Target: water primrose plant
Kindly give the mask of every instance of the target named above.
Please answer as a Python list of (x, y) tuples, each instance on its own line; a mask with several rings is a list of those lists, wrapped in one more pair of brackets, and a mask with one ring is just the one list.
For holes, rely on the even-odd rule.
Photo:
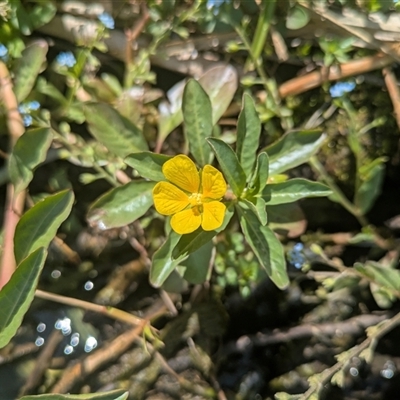
[[(198, 265), (198, 258), (202, 259), (202, 269), (207, 270), (212, 257), (213, 237), (227, 229), (236, 229), (238, 223), (248, 244), (256, 256), (260, 265), (278, 287), (284, 288), (289, 284), (283, 248), (272, 229), (268, 225), (268, 208), (273, 205), (288, 204), (305, 197), (326, 196), (332, 193), (328, 187), (320, 183), (301, 179), (284, 179), (277, 183), (274, 177), (304, 162), (316, 152), (324, 140), (324, 135), (317, 131), (291, 131), (277, 142), (259, 151), (261, 128), (261, 123), (252, 98), (244, 94), (242, 109), (238, 119), (236, 145), (235, 150), (220, 138), (213, 137), (213, 119), (211, 101), (199, 82), (190, 79), (183, 92), (182, 104), (183, 118), (189, 153), (195, 161), (183, 154), (170, 157), (150, 152), (135, 152), (126, 157), (126, 163), (137, 170), (138, 174), (158, 183), (142, 182), (152, 190), (152, 197), (148, 196), (146, 200), (149, 208), (153, 201), (157, 212), (168, 217), (167, 228), (168, 236), (164, 244), (153, 255), (150, 280), (154, 286), (162, 286), (173, 271), (181, 271), (179, 264), (185, 264), (185, 279)], [(104, 197), (101, 202), (93, 205), (89, 219), (105, 220), (104, 212), (109, 206)], [(212, 245), (206, 253), (201, 249), (210, 243)], [(217, 168), (210, 165), (215, 158)], [(190, 262), (196, 258), (196, 266)], [(118, 187), (114, 192), (124, 190)], [(115, 197), (109, 195), (109, 202)], [(193, 253), (197, 256), (187, 258)]]
[[(156, 377), (167, 370), (180, 386), (181, 392), (171, 391), (171, 397), (224, 398), (221, 359), (230, 343), (214, 352), (215, 339), (220, 340), (227, 326), (225, 305), (236, 288), (251, 301), (265, 283), (288, 291), (268, 290), (281, 296), (268, 298), (266, 308), (256, 308), (261, 320), (258, 336), (252, 327), (239, 335), (251, 341), (239, 353), (260, 347), (262, 335), (285, 350), (279, 353), (262, 350), (272, 364), (246, 371), (239, 381), (235, 370), (236, 399), (261, 398), (257, 386), (261, 380), (273, 391), (298, 392), (305, 381), (296, 362), (306, 353), (323, 355), (317, 362), (307, 362), (309, 389), (304, 395), (276, 394), (276, 399), (317, 399), (331, 382), (348, 390), (348, 369), (355, 358), (370, 360), (377, 341), (400, 323), (400, 315), (373, 314), (371, 310), (390, 308), (400, 297), (397, 242), (380, 237), (366, 216), (379, 196), (385, 175), (386, 151), (376, 155), (375, 148), (388, 141), (374, 130), (386, 122), (374, 112), (388, 113), (381, 101), (388, 95), (379, 88), (372, 104), (364, 81), (353, 92), (355, 77), (346, 76), (327, 93), (323, 90), (297, 97), (297, 91), (282, 91), (293, 68), (285, 63), (299, 57), (303, 68), (319, 60), (327, 72), (331, 65), (343, 72), (342, 64), (354, 60), (375, 67), (376, 58), (357, 52), (355, 40), (330, 35), (325, 39), (303, 37), (294, 38), (311, 19), (319, 24), (329, 16), (331, 27), (343, 19), (338, 6), (325, 2), (229, 1), (156, 1), (106, 2), (109, 15), (100, 3), (58, 7), (52, 0), (0, 1), (0, 107), (0, 124), (9, 134), (9, 148), (0, 174), (7, 189), (1, 246), (0, 285), (0, 398), (53, 399), (119, 400), (136, 399), (158, 396)], [(31, 304), (35, 297), (65, 304), (74, 312), (81, 308), (105, 315), (108, 322), (95, 322), (104, 334), (90, 343), (97, 353), (80, 356), (77, 341), (73, 342), (71, 318), (66, 329), (55, 326), (69, 342), (63, 351), (66, 363), (72, 354), (74, 363), (56, 372), (34, 365), (35, 357), (24, 352), (35, 311), (46, 309), (42, 302)], [(347, 268), (344, 260), (330, 258), (318, 244), (330, 235), (305, 234), (297, 245), (290, 242), (304, 233), (306, 221), (297, 200), (328, 195), (358, 220), (363, 232), (334, 248), (359, 243), (371, 253)], [(347, 123), (335, 118), (328, 147), (342, 160), (348, 148), (354, 162), (353, 200), (349, 201), (316, 155), (327, 137), (323, 132), (336, 110)], [(332, 340), (324, 334), (327, 352), (292, 344), (290, 333), (304, 327), (312, 336), (316, 324), (327, 321), (333, 336), (345, 326), (356, 331)], [(202, 388), (171, 369), (169, 362), (184, 349), (202, 373)], [(32, 371), (20, 393), (4, 396), (4, 377), (11, 387), (10, 370), (22, 373)], [(48, 332), (36, 328), (44, 352), (36, 361), (49, 360), (54, 342), (44, 337), (55, 325), (48, 322)], [(291, 169), (308, 162), (323, 183), (291, 177), (303, 171)], [(390, 9), (389, 2), (347, 2), (349, 7), (374, 11)], [(199, 78), (181, 80), (166, 92), (165, 70)], [(284, 374), (278, 388), (273, 375), (259, 375), (259, 370), (290, 374), (293, 386), (288, 388)], [(231, 51), (240, 70), (221, 62), (209, 69), (211, 59), (225, 60)], [(352, 32), (367, 40), (363, 28), (347, 30), (338, 25), (338, 32)], [(344, 349), (333, 366), (328, 365), (334, 349)], [(363, 331), (369, 326), (365, 341), (350, 349)], [(131, 304), (147, 304), (158, 310), (149, 316), (144, 307)], [(290, 283), (286, 263), (297, 269)], [(293, 77), (292, 84), (310, 76), (306, 67), (304, 75)], [(314, 259), (326, 266), (326, 270), (313, 270)], [(90, 236), (105, 247), (90, 248)], [(378, 68), (392, 63), (380, 55)], [(269, 323), (269, 309), (280, 314)], [(106, 387), (122, 387), (114, 392), (100, 392)], [(330, 146), (340, 135), (340, 148)], [(288, 322), (294, 329), (279, 325), (278, 320)], [(152, 325), (162, 315), (162, 320), (155, 331)], [(280, 67), (271, 67), (276, 54)], [(84, 281), (84, 295), (76, 288)], [(244, 316), (240, 311), (240, 322), (246, 330)], [(385, 125), (385, 130), (396, 132), (393, 125)], [(338, 298), (350, 301), (342, 308)], [(170, 307), (157, 307), (161, 299)], [(333, 164), (328, 152), (325, 165)], [(292, 127), (324, 127), (318, 130)], [(148, 277), (155, 290), (141, 277)], [(295, 84), (304, 91), (310, 86)], [(387, 250), (384, 259), (374, 261)]]

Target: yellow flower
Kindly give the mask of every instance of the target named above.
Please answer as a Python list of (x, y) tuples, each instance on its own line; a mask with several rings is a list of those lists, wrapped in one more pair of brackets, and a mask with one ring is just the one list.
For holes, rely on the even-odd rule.
[(219, 228), (222, 224), (224, 217), (226, 206), (220, 202), (227, 189), (226, 183), (221, 172), (210, 165), (205, 165), (200, 174), (192, 160), (188, 157), (184, 155), (178, 155), (165, 162), (162, 169), (163, 174), (169, 182), (161, 182), (157, 183), (153, 190), (153, 195), (155, 208), (160, 214), (167, 215), (172, 215), (171, 222), (172, 229), (179, 234), (187, 234), (193, 232), (201, 226), (203, 230), (210, 231)]

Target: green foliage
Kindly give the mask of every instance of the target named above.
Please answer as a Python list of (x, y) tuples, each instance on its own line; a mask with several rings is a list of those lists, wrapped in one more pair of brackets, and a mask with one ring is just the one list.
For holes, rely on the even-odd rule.
[(46, 258), (47, 252), (42, 246), (31, 252), (25, 259), (23, 259), (9, 281), (0, 292), (0, 348), (4, 347), (12, 338), (21, 324), (23, 317), (28, 309), (33, 299), (38, 280)]
[(126, 157), (125, 160), (126, 164), (137, 170), (137, 171), (143, 178), (155, 181), (160, 181), (164, 179), (164, 175), (162, 173), (162, 166), (170, 157), (165, 155), (157, 154), (150, 152), (140, 152), (136, 153), (133, 153)]
[(298, 5), (295, 5), (295, 6), (291, 8), (286, 18), (286, 27), (289, 29), (293, 30), (300, 29), (307, 25), (310, 19), (309, 11), (305, 9)]
[(132, 153), (147, 150), (147, 144), (142, 135), (142, 133), (132, 122), (120, 115), (117, 111), (107, 104), (96, 103), (94, 104), (86, 104), (84, 107), (85, 116), (88, 124), (88, 128), (92, 135), (110, 151), (119, 157), (123, 158)]
[(173, 257), (177, 258), (181, 256), (186, 256), (196, 251), (209, 242), (220, 232), (226, 228), (231, 219), (233, 215), (233, 207), (228, 207), (226, 211), (223, 223), (221, 227), (213, 231), (205, 231), (200, 228), (192, 233), (182, 236), (174, 249), (173, 253)]
[(210, 163), (211, 159), (211, 150), (207, 144), (206, 139), (211, 136), (213, 124), (212, 123), (212, 112), (211, 103), (205, 91), (197, 81), (193, 80), (189, 80), (184, 90), (183, 94), (182, 113), (183, 111), (185, 131), (189, 146), (189, 149), (195, 159), (200, 166), (203, 166)]
[(383, 182), (385, 170), (384, 162), (387, 160), (384, 158), (374, 160), (370, 164), (362, 166), (359, 170), (360, 184), (355, 194), (354, 202), (356, 206), (361, 212), (362, 214), (366, 214), (370, 210), (380, 193)]
[(400, 293), (400, 272), (399, 270), (383, 266), (375, 262), (370, 261), (364, 265), (357, 263), (354, 267), (358, 272), (379, 286), (387, 289), (391, 291), (398, 296)]
[(239, 210), (240, 222), (245, 238), (256, 255), (261, 265), (266, 271), (268, 275), (271, 279), (279, 288), (283, 289), (287, 287), (289, 283), (289, 279), (286, 270), (286, 262), (284, 257), (283, 248), (281, 244), (271, 229), (267, 226), (261, 226), (257, 216), (250, 210), (240, 208)]
[[(232, 100), (237, 88), (237, 74), (235, 69), (229, 65), (224, 65), (211, 68), (204, 73), (198, 80), (201, 86), (208, 95), (210, 99), (212, 107), (212, 112), (213, 124), (216, 124), (219, 119), (226, 110)], [(170, 89), (167, 93), (168, 102), (162, 102), (159, 107), (158, 134), (158, 147), (162, 144), (169, 134), (183, 122), (182, 105), (182, 99), (186, 81), (180, 81)]]
[(307, 224), (303, 213), (298, 203), (291, 203), (283, 204), (272, 206), (267, 205), (266, 209), (268, 216), (269, 224), (270, 228), (277, 232), (286, 234), (290, 237), (297, 237), (303, 233)]
[(22, 216), (18, 223), (15, 231), (14, 244), (14, 251), (17, 264), (37, 249), (41, 247), (47, 248), (51, 241), (55, 236), (57, 231), (61, 224), (69, 216), (74, 200), (74, 196), (73, 191), (66, 190), (47, 197), (37, 203)]
[(324, 53), (324, 63), (327, 67), (335, 63), (342, 63), (348, 61), (349, 57), (348, 53), (353, 49), (353, 44), (355, 40), (353, 37), (341, 40), (336, 38), (328, 38), (322, 37), (319, 41), (320, 46)]
[(219, 286), (223, 287), (232, 286), (239, 286), (241, 294), (245, 297), (251, 294), (252, 286), (267, 277), (264, 269), (260, 269), (258, 261), (251, 249), (246, 244), (243, 234), (240, 232), (227, 232), (223, 240), (217, 243), (216, 247), (217, 251), (215, 262), (215, 271), (217, 275), (216, 280)]
[(39, 73), (42, 72), (48, 50), (48, 43), (42, 40), (33, 42), (23, 50), (21, 57), (15, 65), (14, 70), (13, 71), (16, 77), (14, 84), (14, 91), (19, 104), (27, 98), (34, 86)]
[(301, 130), (297, 131), (289, 132), (276, 142), (264, 149), (264, 151), (269, 155), (269, 174), (272, 175), (279, 174), (291, 168), (293, 168), (308, 161), (312, 155), (314, 155), (322, 145), (326, 137), (321, 131)]
[(211, 240), (208, 240), (205, 245), (201, 246), (197, 251), (191, 252), (189, 256), (184, 260), (180, 262), (180, 272), (185, 280), (190, 283), (195, 284), (202, 284), (206, 281), (210, 279), (211, 271), (210, 265), (210, 261), (212, 257), (214, 246)]
[(179, 240), (181, 236), (172, 231), (169, 235), (167, 239), (161, 247), (154, 254), (152, 261), (152, 266), (150, 274), (150, 282), (156, 287), (160, 287), (165, 281), (172, 272), (186, 256), (180, 256), (174, 259), (172, 256), (173, 251)]
[(258, 156), (254, 173), (251, 181), (249, 187), (251, 193), (261, 193), (266, 185), (268, 180), (269, 174), (269, 158), (267, 152), (261, 152)]
[(261, 193), (263, 200), (269, 205), (273, 205), (289, 203), (296, 201), (303, 198), (329, 196), (332, 192), (327, 186), (318, 182), (314, 182), (303, 179), (292, 179), (284, 182), (266, 185)]
[[(223, 225), (215, 231), (203, 231), (201, 227), (192, 233), (180, 236), (171, 231), (162, 247), (154, 253), (150, 275), (150, 282), (157, 287), (161, 286), (172, 272), (180, 265), (189, 266), (195, 258), (190, 256), (205, 249), (218, 232), (223, 232), (233, 215), (233, 210), (236, 209), (245, 239), (272, 281), (280, 288), (286, 288), (289, 282), (286, 269), (283, 247), (267, 224), (268, 219), (266, 206), (293, 202), (308, 197), (328, 196), (332, 190), (322, 184), (301, 179), (296, 179), (274, 184), (267, 184), (267, 180), (270, 175), (280, 173), (306, 162), (319, 148), (326, 137), (321, 132), (305, 130), (290, 132), (277, 142), (268, 147), (257, 156), (261, 126), (253, 101), (249, 96), (245, 95), (243, 99), (243, 107), (239, 117), (236, 152), (223, 140), (211, 137), (213, 124), (210, 100), (200, 84), (194, 80), (189, 80), (184, 90), (182, 109), (188, 148), (201, 167), (211, 161), (211, 149), (230, 188), (236, 207), (227, 210)], [(162, 174), (162, 165), (167, 158), (149, 153), (136, 153), (127, 157), (126, 162), (149, 179), (164, 180)], [(104, 211), (99, 207), (98, 214), (103, 215)], [(200, 275), (205, 277), (208, 267)], [(202, 266), (209, 264), (205, 259)], [(188, 255), (189, 259), (183, 261)], [(208, 143), (210, 147), (204, 147)]]
[(220, 167), (226, 178), (227, 182), (230, 186), (233, 192), (237, 197), (241, 197), (241, 196), (246, 184), (246, 176), (244, 171), (236, 155), (229, 145), (219, 139), (213, 138), (209, 138), (208, 141), (219, 163)]
[(336, 101), (337, 106), (343, 109), (349, 121), (349, 132), (347, 138), (348, 146), (352, 152), (355, 160), (355, 178), (353, 202), (350, 202), (340, 190), (325, 173), (323, 168), (315, 159), (311, 160), (314, 167), (318, 171), (325, 181), (334, 191), (331, 199), (340, 203), (351, 213), (358, 219), (362, 226), (367, 226), (365, 216), (371, 209), (381, 192), (385, 171), (385, 163), (388, 159), (384, 156), (372, 158), (367, 154), (366, 145), (369, 131), (381, 125), (384, 121), (380, 118), (376, 118), (370, 123), (365, 125), (359, 122), (359, 116), (349, 99), (344, 96)]
[(52, 142), (53, 137), (50, 129), (46, 128), (36, 128), (38, 129), (27, 130), (17, 141), (10, 155), (8, 167), (10, 178), (15, 188), (15, 194), (27, 188), (33, 177), (35, 168), (45, 160), (48, 149)]
[(24, 46), (21, 36), (24, 35), (28, 36), (32, 34), (33, 30), (38, 28), (48, 23), (55, 15), (56, 11), (56, 7), (52, 1), (48, 0), (31, 2), (28, 6), (24, 4), (19, 0), (16, 0), (11, 2), (7, 2), (9, 7), (6, 20), (0, 30), (0, 34), (2, 38), (3, 43), (7, 43), (11, 57), (20, 57)]
[[(376, 156), (369, 151), (374, 131), (385, 122), (376, 117), (368, 124), (347, 96), (333, 100), (327, 95), (324, 83), (320, 94), (302, 98), (283, 94), (265, 59), (266, 55), (283, 60), (288, 56), (300, 56), (308, 69), (310, 60), (322, 61), (327, 68), (364, 55), (357, 51), (355, 38), (329, 35), (318, 38), (319, 48), (314, 49), (309, 40), (302, 38), (298, 49), (287, 48), (287, 31), (305, 28), (322, 11), (337, 11), (327, 3), (317, 10), (315, 1), (303, 6), (298, 2), (207, 2), (150, 1), (146, 3), (145, 45), (132, 54), (111, 47), (109, 55), (119, 54), (119, 64), (103, 65), (98, 52), (105, 52), (119, 32), (108, 42), (110, 29), (94, 19), (92, 33), (77, 28), (69, 63), (64, 63), (48, 49), (48, 40), (27, 40), (26, 36), (42, 34), (37, 29), (52, 21), (56, 11), (55, 1), (16, 1), (7, 3), (7, 13), (1, 10), (0, 41), (5, 46), (0, 61), (10, 71), (16, 102), (22, 106), (35, 100), (40, 106), (26, 113), (30, 127), (19, 138), (8, 156), (7, 172), (15, 195), (31, 189), (33, 199), (44, 198), (22, 214), (15, 230), (14, 251), (17, 268), (9, 281), (0, 291), (0, 347), (7, 345), (17, 331), (33, 299), (49, 246), (73, 209), (77, 211), (64, 227), (72, 230), (70, 220), (86, 213), (86, 220), (94, 231), (118, 228), (122, 238), (129, 224), (134, 236), (131, 243), (144, 259), (151, 260), (149, 279), (154, 288), (184, 292), (192, 285), (210, 284), (210, 294), (220, 293), (228, 286), (237, 286), (243, 296), (250, 295), (255, 285), (267, 276), (280, 289), (287, 289), (290, 283), (286, 267), (285, 251), (289, 241), (305, 233), (307, 222), (299, 204), (303, 199), (328, 196), (356, 217), (364, 229), (348, 243), (370, 246), (373, 251), (384, 242), (384, 250), (395, 248), (393, 243), (382, 238), (366, 218), (381, 193), (388, 158), (384, 152)], [(164, 218), (153, 210), (153, 189), (158, 182), (166, 180), (162, 166), (176, 154), (188, 154), (200, 169), (211, 164), (223, 174), (228, 188), (221, 201), (226, 207), (222, 225), (208, 232), (200, 227), (192, 233), (180, 235), (169, 228), (170, 216)], [(313, 296), (320, 302), (341, 290), (368, 287), (379, 308), (389, 308), (400, 296), (400, 275), (395, 263), (366, 261), (347, 268), (329, 259), (321, 250), (312, 256), (335, 270), (319, 280), (319, 271), (312, 271), (312, 261), (303, 268), (307, 278), (314, 278), (320, 286)], [(351, 176), (354, 180), (353, 197), (347, 198), (315, 155), (325, 144), (332, 145), (332, 133), (323, 133), (327, 116), (337, 110), (349, 120), (340, 130), (341, 139), (350, 152)], [(167, 90), (168, 80), (162, 81), (151, 63), (172, 59), (171, 47), (180, 50), (175, 69), (188, 77)], [(52, 394), (25, 396), (21, 400), (65, 400), (69, 399), (126, 400), (128, 393), (121, 390), (105, 393), (72, 395)], [(208, 61), (207, 42), (220, 51), (226, 48), (240, 65), (241, 87), (238, 87), (238, 72), (229, 63), (202, 71)], [(338, 2), (354, 10), (389, 11), (398, 6), (374, 0), (349, 3), (344, 0)], [(308, 398), (318, 398), (318, 379), (341, 383), (345, 362), (334, 376), (314, 375), (309, 380), (313, 392)], [(290, 170), (308, 162), (323, 183), (299, 178), (302, 169)], [(39, 183), (41, 192), (34, 190), (38, 169), (45, 162), (50, 164), (48, 181)], [(73, 190), (54, 192), (75, 185), (75, 172), (83, 184), (95, 183), (77, 190), (78, 202), (75, 206)], [(303, 114), (297, 115), (305, 99), (316, 114), (305, 124)], [(188, 41), (168, 47), (171, 32)], [(7, 107), (1, 107), (1, 126), (9, 126)], [(275, 397), (282, 400), (303, 397), (280, 392)], [(192, 38), (193, 30), (213, 34), (206, 38)], [(187, 67), (186, 61), (192, 62), (199, 70)], [(308, 231), (301, 239), (312, 241)], [(156, 341), (150, 329), (144, 333)], [(74, 165), (68, 172), (67, 161)]]
[(154, 184), (153, 182), (141, 182), (133, 181), (122, 186), (112, 189), (96, 200), (89, 208), (87, 217), (88, 221), (91, 225), (103, 230), (126, 225), (142, 217), (153, 204), (152, 191)]
[(254, 102), (249, 95), (244, 95), (242, 103), (243, 105), (238, 120), (236, 148), (236, 153), (248, 180), (251, 177), (256, 159), (255, 159), (257, 150), (259, 145), (259, 139), (261, 131), (261, 123), (255, 108)]

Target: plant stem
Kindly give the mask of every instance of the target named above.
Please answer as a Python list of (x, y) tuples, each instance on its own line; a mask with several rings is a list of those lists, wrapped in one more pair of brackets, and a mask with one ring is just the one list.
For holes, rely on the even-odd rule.
[(116, 187), (121, 186), (120, 183), (103, 168), (96, 164), (94, 164), (93, 163), (92, 168), (97, 172), (106, 180), (113, 186)]
[(36, 290), (35, 297), (56, 302), (74, 307), (76, 307), (95, 312), (100, 313), (114, 319), (127, 323), (134, 325), (140, 325), (146, 321), (141, 318), (136, 316), (119, 309), (112, 307), (100, 305), (77, 299), (48, 292), (40, 290)]
[(376, 343), (384, 336), (400, 324), (400, 312), (393, 317), (374, 326), (369, 328), (368, 337), (360, 344), (341, 354), (346, 356), (343, 360), (343, 358), (331, 367), (315, 377), (316, 384), (312, 385), (298, 400), (302, 400), (315, 399), (314, 395), (318, 395), (324, 387), (332, 378), (335, 374), (341, 370), (350, 362), (352, 358), (360, 355), (363, 351), (370, 347), (375, 347)]
[[(95, 163), (94, 163), (90, 166), (98, 173), (113, 186), (116, 187), (120, 186), (120, 183), (109, 173), (103, 168)], [(70, 143), (68, 141), (65, 137), (58, 132), (52, 128), (52, 132), (55, 137), (67, 148), (69, 152), (73, 154), (80, 151), (79, 147), (75, 147)]]
[[(67, 102), (65, 108), (67, 109), (71, 106), (74, 99), (76, 93), (80, 85), (80, 83), (79, 79), (81, 75), (87, 59), (87, 54), (84, 48), (83, 50), (80, 50), (77, 59), (75, 69), (75, 78), (72, 87), (70, 87), (68, 91), (66, 96)], [(92, 47), (88, 49), (89, 52), (92, 51)]]
[(248, 71), (252, 60), (257, 60), (261, 55), (267, 39), (269, 29), (271, 24), (270, 23), (273, 17), (274, 12), (276, 3), (276, 0), (271, 0), (264, 3), (264, 7), (263, 11), (259, 17), (256, 29), (251, 46), (251, 51), (250, 58), (246, 62), (245, 71)]
[(281, 99), (279, 93), (278, 87), (275, 81), (267, 76), (262, 64), (262, 58), (257, 56), (253, 53), (252, 46), (248, 40), (246, 35), (242, 28), (232, 22), (231, 23), (244, 45), (250, 56), (253, 61), (256, 70), (258, 74), (262, 81), (265, 90), (268, 96), (273, 100), (274, 108), (273, 110), (275, 114), (281, 118), (283, 128), (288, 129), (292, 127), (293, 123), (290, 117), (282, 116), (280, 112), (280, 107)]

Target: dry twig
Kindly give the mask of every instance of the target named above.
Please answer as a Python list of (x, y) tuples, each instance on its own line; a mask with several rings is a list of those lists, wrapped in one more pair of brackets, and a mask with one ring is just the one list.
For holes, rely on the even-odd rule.
[(358, 336), (364, 333), (365, 329), (381, 322), (388, 318), (388, 315), (384, 314), (378, 315), (369, 314), (354, 317), (347, 320), (333, 323), (313, 324), (307, 324), (296, 326), (287, 330), (277, 330), (267, 333), (258, 333), (257, 335), (249, 336), (253, 345), (260, 346), (265, 346), (291, 342), (292, 340), (306, 339), (315, 336), (320, 336), (327, 337), (337, 335), (340, 331), (340, 334), (355, 336)]
[(289, 96), (293, 96), (302, 93), (320, 86), (327, 81), (333, 81), (350, 77), (351, 76), (359, 75), (373, 70), (380, 69), (388, 65), (393, 63), (393, 57), (381, 53), (376, 55), (365, 57), (336, 66), (329, 69), (327, 76), (324, 76), (323, 71), (314, 71), (306, 75), (288, 80), (279, 87), (279, 93), (282, 98)]
[(39, 385), (44, 373), (48, 367), (55, 351), (60, 342), (62, 341), (63, 337), (62, 333), (58, 330), (54, 329), (48, 339), (46, 340), (46, 344), (39, 355), (36, 359), (35, 366), (20, 391), (19, 396), (23, 396), (32, 392), (33, 389)]

